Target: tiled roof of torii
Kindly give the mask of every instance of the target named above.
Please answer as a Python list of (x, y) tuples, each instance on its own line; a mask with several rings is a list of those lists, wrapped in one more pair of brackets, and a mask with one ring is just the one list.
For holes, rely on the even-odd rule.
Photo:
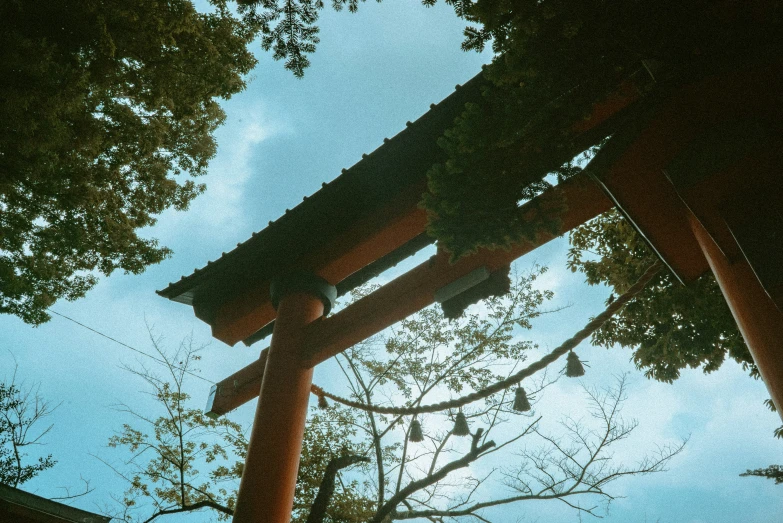
[[(319, 274), (336, 286), (340, 295), (349, 291), (434, 241), (425, 234), (426, 216), (418, 206), (422, 193), (426, 191), (426, 173), (433, 165), (446, 159), (445, 153), (437, 144), (438, 139), (450, 128), (469, 102), (479, 101), (485, 81), (480, 73), (438, 104), (432, 104), (430, 110), (393, 138), (385, 139), (381, 146), (313, 194), (234, 249), (158, 292), (162, 297), (193, 306), (195, 315), (212, 326), (214, 336), (231, 345), (240, 340), (249, 344), (270, 334), (275, 315), (268, 294), (270, 280), (294, 269)], [(596, 106), (589, 123), (573, 122), (581, 134), (594, 135), (592, 143), (612, 132), (602, 122), (614, 125), (611, 121), (639, 96), (635, 75), (628, 86), (620, 86), (619, 91)]]
[[(205, 300), (219, 300), (218, 296), (230, 293), (238, 285), (245, 286), (255, 280), (266, 280), (290, 265), (314, 248), (325, 244), (345, 230), (349, 226), (410, 186), (424, 182), (426, 172), (435, 163), (443, 159), (444, 154), (436, 144), (437, 139), (448, 129), (467, 103), (480, 97), (482, 79), (480, 73), (439, 103), (431, 105), (431, 109), (414, 122), (409, 122), (404, 130), (384, 143), (373, 152), (363, 155), (362, 159), (310, 196), (305, 196), (301, 203), (236, 247), (205, 266), (158, 291), (158, 295), (186, 304), (193, 304)], [(419, 244), (432, 243), (421, 240)]]

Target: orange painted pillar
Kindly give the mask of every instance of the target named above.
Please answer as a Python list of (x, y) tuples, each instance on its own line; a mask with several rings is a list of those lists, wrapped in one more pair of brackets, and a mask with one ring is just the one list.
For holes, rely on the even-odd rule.
[(711, 268), (757, 366), (780, 416), (783, 420), (783, 315), (764, 290), (747, 261), (743, 260), (733, 263), (728, 260), (702, 225), (695, 217), (690, 216), (691, 227)]
[(240, 485), (233, 523), (289, 523), (292, 509), (313, 370), (302, 365), (300, 346), (303, 328), (323, 315), (331, 305), (316, 288), (309, 289), (300, 283), (288, 284), (279, 294), (278, 310), (261, 387), (261, 391), (251, 435), (243, 474)]

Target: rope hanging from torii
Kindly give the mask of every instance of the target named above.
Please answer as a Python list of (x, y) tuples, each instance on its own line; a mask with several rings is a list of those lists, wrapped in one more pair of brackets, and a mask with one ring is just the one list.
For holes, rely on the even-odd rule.
[(315, 384), (311, 385), (311, 392), (319, 398), (319, 402), (323, 404), (323, 398), (328, 398), (338, 403), (365, 411), (382, 414), (409, 415), (437, 412), (460, 407), (488, 397), (521, 382), (524, 379), (543, 369), (571, 350), (597, 330), (641, 291), (658, 272), (664, 266), (659, 260), (649, 267), (636, 283), (623, 294), (607, 306), (605, 310), (585, 325), (586, 326), (548, 354), (520, 371), (483, 389), (474, 392), (461, 397), (429, 405), (402, 407), (372, 405), (347, 399), (328, 392)]

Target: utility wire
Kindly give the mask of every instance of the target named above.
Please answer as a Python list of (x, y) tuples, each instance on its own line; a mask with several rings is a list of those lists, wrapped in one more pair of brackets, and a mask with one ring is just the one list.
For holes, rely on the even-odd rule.
[[(386, 414), (415, 414), (440, 411), (463, 406), (515, 385), (525, 378), (542, 369), (575, 347), (601, 326), (635, 297), (660, 270), (663, 265), (659, 262), (653, 263), (632, 287), (608, 306), (603, 312), (594, 318), (581, 330), (550, 353), (517, 373), (491, 385), (483, 389), (458, 398), (434, 404), (414, 407), (376, 406), (347, 399), (328, 392), (315, 384), (311, 384), (311, 393), (321, 398), (328, 398), (344, 405), (365, 411)], [(124, 347), (149, 358), (161, 364), (174, 368), (213, 385), (216, 383), (183, 368), (174, 365), (131, 346), (52, 309), (47, 309), (52, 313), (76, 324)]]
[(197, 378), (213, 385), (216, 383), (207, 379), (184, 368), (174, 365), (116, 339), (82, 323), (72, 318), (51, 309), (46, 309), (51, 313), (70, 321), (90, 331), (116, 343), (124, 347), (140, 354), (161, 364), (181, 371), (193, 377)]

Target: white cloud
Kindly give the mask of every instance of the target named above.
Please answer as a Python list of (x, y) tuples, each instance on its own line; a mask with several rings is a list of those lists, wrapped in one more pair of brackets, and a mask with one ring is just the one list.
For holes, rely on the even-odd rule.
[(556, 263), (549, 266), (547, 271), (536, 278), (535, 288), (544, 291), (544, 290), (557, 291), (565, 284), (569, 282), (570, 271), (561, 263)]
[(246, 228), (244, 206), (247, 202), (247, 183), (258, 174), (252, 161), (262, 143), (275, 136), (291, 132), (290, 127), (282, 117), (273, 116), (263, 103), (255, 102), (251, 104), (238, 104), (228, 106), (226, 123), (217, 131), (218, 153), (210, 164), (207, 175), (195, 181), (207, 184), (207, 191), (197, 198), (186, 213), (168, 211), (162, 215), (151, 235), (160, 238), (163, 244), (169, 245), (175, 240), (184, 236), (205, 240), (224, 237), (227, 230), (240, 230)]

